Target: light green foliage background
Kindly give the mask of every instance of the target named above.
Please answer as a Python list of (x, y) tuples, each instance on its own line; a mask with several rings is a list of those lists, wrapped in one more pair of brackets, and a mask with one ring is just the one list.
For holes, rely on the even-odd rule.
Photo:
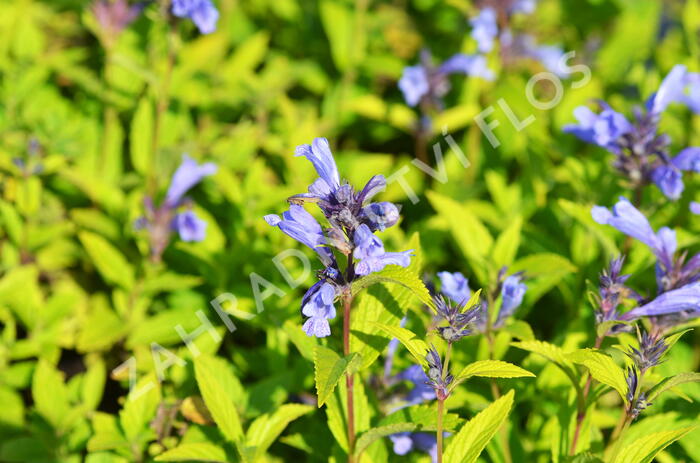
[[(404, 66), (416, 63), (419, 50), (427, 46), (439, 60), (476, 49), (466, 19), (477, 10), (468, 0), (216, 0), (221, 13), (218, 32), (204, 37), (184, 20), (171, 35), (154, 4), (124, 32), (108, 54), (94, 36), (98, 26), (83, 0), (0, 0), (0, 461), (112, 463), (162, 461), (344, 461), (344, 370), (356, 369), (356, 426), (365, 447), (362, 461), (430, 461), (424, 453), (395, 457), (385, 436), (410, 421), (429, 431), (434, 413), (422, 406), (392, 419), (379, 401), (385, 394), (378, 385), (386, 346), (407, 311), (410, 329), (422, 339), (429, 321), (423, 286), (373, 285), (359, 297), (352, 340), (355, 358), (340, 357), (340, 319), (332, 322), (333, 337), (319, 341), (301, 332), (300, 298), (314, 278), (292, 289), (271, 259), (296, 243), (261, 220), (265, 214), (283, 212), (287, 196), (304, 191), (316, 177), (309, 163), (293, 156), (294, 147), (322, 135), (330, 140), (342, 176), (359, 188), (374, 174), (390, 175), (413, 160), (415, 111), (406, 106), (396, 84)], [(406, 178), (421, 200), (414, 205), (396, 182), (380, 197), (402, 204), (402, 222), (381, 235), (389, 250), (417, 249), (407, 279), (433, 281), (437, 270), (462, 271), (473, 289), (492, 285), (501, 266), (528, 272), (528, 291), (515, 323), (499, 334), (497, 357), (537, 373), (537, 378), (498, 380), (505, 396), (480, 415), (492, 401), (488, 380), (476, 376), (456, 389), (448, 401), (447, 430), (464, 434), (503, 422), (515, 462), (564, 462), (575, 405), (566, 374), (530, 344), (534, 337), (562, 347), (554, 356), (591, 346), (596, 333), (587, 292), (597, 284), (597, 274), (623, 246), (621, 234), (595, 224), (588, 213), (592, 204), (610, 205), (626, 190), (610, 166), (610, 155), (560, 132), (575, 107), (600, 97), (626, 113), (652, 93), (672, 66), (681, 63), (698, 72), (700, 12), (698, 1), (542, 0), (532, 16), (520, 17), (515, 27), (535, 35), (541, 43), (560, 44), (592, 69), (591, 82), (575, 90), (566, 79), (562, 102), (548, 112), (534, 109), (525, 96), (526, 82), (541, 67), (530, 60), (505, 67), (493, 55), (488, 63), (500, 76), (493, 82), (454, 76), (446, 110), (434, 120), (436, 142), (444, 124), (472, 163), (466, 170), (443, 141), (448, 180), (444, 185), (411, 166)], [(207, 238), (199, 244), (173, 240), (159, 265), (149, 262), (147, 235), (133, 227), (149, 194), (160, 200), (183, 153), (218, 164), (220, 170), (191, 192), (197, 214), (207, 221)], [(700, 430), (688, 430), (700, 413), (700, 385), (686, 384), (656, 400), (625, 437), (629, 443), (654, 433), (658, 445), (685, 436), (657, 456), (659, 463), (700, 461)], [(653, 226), (673, 225), (682, 248), (697, 253), (700, 220), (688, 212), (688, 201), (697, 198), (697, 180), (688, 176), (682, 200), (671, 204), (650, 187), (645, 196)], [(614, 427), (621, 402), (619, 376), (600, 374), (602, 400), (586, 422), (580, 447), (600, 451), (602, 436)], [(673, 137), (673, 151), (700, 143), (700, 118), (674, 106), (663, 117), (662, 128)], [(700, 355), (697, 331), (690, 331), (677, 344), (655, 379), (697, 370)], [(646, 247), (633, 242), (625, 270), (640, 293), (654, 293), (653, 257)], [(501, 444), (494, 438), (479, 458), (475, 442), (448, 440), (447, 455), (469, 455), (469, 461), (504, 462)], [(205, 332), (194, 341), (201, 355), (194, 358), (174, 329), (179, 324), (189, 333), (200, 326), (199, 309), (216, 325), (218, 341)], [(484, 341), (469, 337), (453, 355), (455, 369), (486, 358)], [(493, 104), (500, 146), (493, 150), (473, 121), (473, 116)], [(228, 331), (208, 302), (225, 292), (236, 296), (234, 333)], [(264, 299), (264, 311), (257, 313), (251, 278), (253, 272), (281, 290)], [(517, 132), (496, 102), (503, 97), (521, 120), (533, 113), (537, 121)], [(317, 379), (313, 360), (335, 370), (322, 372), (323, 409), (314, 406)], [(579, 377), (592, 359), (579, 354), (560, 360)], [(169, 39), (176, 51), (171, 80), (164, 83)], [(406, 349), (399, 349), (394, 372), (415, 362)], [(292, 276), (303, 271), (294, 258), (283, 261)], [(158, 105), (166, 93), (169, 100), (157, 131)], [(542, 100), (552, 96), (546, 86), (539, 89)], [(508, 348), (517, 339), (523, 348)]]

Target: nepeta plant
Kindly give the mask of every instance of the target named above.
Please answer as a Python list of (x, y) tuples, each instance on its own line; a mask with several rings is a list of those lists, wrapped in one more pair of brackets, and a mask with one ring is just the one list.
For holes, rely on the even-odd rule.
[(700, 74), (688, 72), (684, 65), (676, 65), (664, 79), (657, 92), (649, 97), (644, 108), (634, 108), (634, 119), (631, 123), (624, 115), (613, 110), (607, 103), (600, 101), (601, 111), (598, 115), (585, 106), (577, 107), (574, 114), (579, 123), (565, 126), (564, 131), (575, 135), (583, 141), (603, 147), (615, 155), (614, 166), (636, 192), (635, 203), (638, 207), (642, 188), (653, 182), (668, 199), (675, 200), (681, 196), (684, 188), (682, 177), (682, 171), (700, 172), (700, 148), (696, 147), (685, 148), (675, 156), (671, 156), (669, 149), (671, 141), (667, 134), (659, 133), (658, 124), (663, 113), (670, 104), (679, 103), (688, 106), (693, 112), (700, 113)]
[[(305, 157), (311, 162), (320, 177), (309, 186), (307, 193), (298, 194), (289, 198), (290, 208), (281, 217), (273, 214), (265, 216), (266, 222), (315, 251), (325, 268), (318, 273), (319, 281), (310, 288), (302, 299), (302, 313), (308, 318), (302, 327), (307, 336), (326, 337), (331, 334), (329, 321), (336, 317), (334, 302), (339, 298), (343, 308), (343, 355), (350, 356), (350, 339), (351, 313), (354, 297), (353, 284), (370, 274), (381, 271), (388, 265), (408, 266), (413, 251), (387, 252), (381, 239), (374, 234), (396, 224), (399, 218), (398, 208), (394, 204), (386, 202), (371, 202), (372, 198), (387, 187), (383, 175), (374, 175), (361, 191), (356, 191), (349, 183), (342, 182), (327, 140), (323, 138), (316, 138), (311, 145), (300, 145), (296, 150), (296, 155)], [(353, 395), (353, 371), (347, 371), (346, 378), (348, 419), (347, 423), (348, 461), (354, 461), (355, 441)], [(325, 229), (302, 207), (306, 203), (313, 203), (317, 205), (329, 224)], [(341, 255), (345, 258), (345, 263), (338, 263)]]
[(212, 163), (199, 164), (188, 156), (184, 154), (182, 162), (173, 175), (171, 182), (164, 199), (160, 205), (156, 207), (152, 197), (148, 196), (144, 199), (145, 209), (145, 216), (137, 220), (136, 228), (145, 228), (149, 234), (152, 260), (158, 262), (169, 242), (173, 231), (177, 231), (181, 240), (188, 242), (202, 241), (205, 237), (206, 229), (206, 222), (198, 217), (193, 210), (193, 202), (185, 196), (188, 191), (202, 181), (204, 177), (214, 174), (218, 167)]

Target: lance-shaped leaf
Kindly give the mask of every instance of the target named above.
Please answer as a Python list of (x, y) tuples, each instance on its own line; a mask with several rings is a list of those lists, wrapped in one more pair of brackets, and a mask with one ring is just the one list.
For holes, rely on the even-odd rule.
[(377, 440), (384, 437), (403, 432), (412, 432), (416, 430), (417, 426), (413, 423), (396, 423), (377, 427), (369, 430), (362, 434), (357, 440), (355, 444), (355, 456), (359, 457), (364, 451), (368, 447)]
[(535, 340), (533, 341), (524, 341), (511, 343), (512, 346), (540, 355), (544, 357), (552, 362), (563, 371), (577, 389), (580, 389), (579, 380), (579, 376), (575, 366), (567, 356), (566, 352), (558, 346), (541, 341)]
[(301, 404), (285, 404), (280, 407), (271, 414), (265, 414), (257, 418), (250, 426), (247, 431), (246, 445), (247, 449), (251, 449), (253, 455), (252, 462), (263, 456), (267, 450), (285, 429), (290, 422), (312, 411), (314, 407)]
[(222, 449), (209, 443), (184, 443), (155, 457), (155, 461), (162, 462), (182, 462), (199, 461), (215, 463), (227, 463), (227, 459), (226, 452)]
[[(437, 430), (437, 403), (430, 405), (419, 405), (403, 408), (387, 416), (380, 421), (378, 426), (386, 426), (394, 424), (409, 423), (416, 425), (416, 431), (428, 432)], [(456, 430), (462, 421), (456, 413), (445, 413), (443, 416), (443, 429), (448, 432), (452, 432)]]
[(653, 402), (660, 394), (681, 384), (692, 382), (700, 382), (700, 373), (694, 372), (687, 372), (686, 373), (682, 373), (664, 379), (648, 390), (646, 394), (648, 402)]
[(473, 363), (462, 369), (455, 379), (453, 384), (456, 385), (474, 376), (494, 378), (536, 377), (534, 374), (522, 368), (508, 362), (497, 360), (481, 360)]
[(601, 383), (611, 387), (619, 393), (622, 399), (626, 401), (627, 385), (623, 369), (615, 363), (611, 357), (599, 351), (592, 349), (580, 349), (568, 355), (572, 362), (585, 366), (589, 371), (592, 377)]
[(314, 354), (315, 380), (318, 399), (318, 407), (320, 408), (328, 399), (333, 392), (341, 377), (347, 372), (352, 373), (353, 366), (359, 358), (359, 354), (353, 353), (345, 357), (342, 357), (334, 351), (321, 345), (315, 347)]
[(636, 440), (622, 449), (616, 456), (611, 463), (651, 463), (657, 454), (665, 448), (697, 427), (694, 426), (673, 430), (653, 433)]
[(400, 285), (408, 289), (423, 303), (434, 309), (434, 304), (427, 288), (416, 272), (410, 268), (405, 268), (395, 265), (391, 265), (378, 272), (372, 273), (356, 280), (352, 284), (352, 294), (355, 295), (364, 289), (376, 283), (390, 283)]
[(452, 437), (444, 453), (444, 460), (448, 463), (474, 463), (488, 443), (505, 421), (513, 405), (514, 391), (510, 390), (507, 394), (497, 400), (464, 425), (456, 435)]
[(208, 356), (200, 356), (195, 361), (195, 377), (204, 401), (210, 413), (223, 435), (229, 440), (237, 444), (241, 443), (243, 439), (243, 430), (238, 413), (234, 405), (216, 374), (216, 365)]
[(391, 336), (399, 340), (413, 356), (417, 363), (425, 366), (427, 363), (425, 357), (426, 353), (429, 349), (427, 344), (422, 340), (417, 338), (416, 334), (409, 330), (401, 327), (382, 324), (377, 323), (376, 326)]

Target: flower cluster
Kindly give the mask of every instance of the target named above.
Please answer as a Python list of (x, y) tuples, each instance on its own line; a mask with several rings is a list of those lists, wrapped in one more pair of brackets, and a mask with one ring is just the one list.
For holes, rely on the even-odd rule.
[[(373, 234), (396, 224), (399, 218), (398, 208), (390, 202), (371, 202), (372, 198), (386, 187), (386, 181), (382, 175), (373, 176), (361, 191), (357, 192), (347, 183), (341, 183), (338, 170), (327, 140), (323, 138), (316, 138), (311, 145), (302, 145), (296, 148), (296, 155), (305, 157), (311, 162), (320, 177), (309, 186), (308, 192), (289, 197), (290, 208), (280, 216), (272, 214), (264, 216), (269, 225), (277, 227), (286, 234), (315, 251), (325, 268), (319, 274), (320, 280), (309, 289), (302, 300), (302, 313), (308, 318), (302, 328), (308, 336), (324, 337), (330, 335), (330, 321), (336, 316), (334, 302), (356, 278), (380, 271), (388, 265), (408, 266), (413, 251), (387, 252), (381, 239)], [(323, 229), (319, 223), (302, 205), (308, 202), (316, 203), (328, 222), (330, 227)], [(343, 271), (338, 263), (333, 248), (348, 258), (348, 265)]]
[(627, 354), (632, 361), (632, 365), (627, 368), (627, 373), (626, 378), (628, 387), (627, 396), (628, 406), (627, 413), (632, 419), (636, 419), (641, 412), (653, 403), (648, 402), (646, 393), (640, 390), (641, 380), (647, 371), (658, 365), (662, 362), (662, 358), (668, 349), (669, 345), (659, 332), (648, 333), (637, 330), (638, 348), (631, 347)]
[(216, 31), (216, 27), (219, 17), (219, 13), (211, 0), (172, 0), (172, 14), (177, 17), (190, 19), (197, 27), (202, 34), (208, 34)]
[(450, 90), (448, 75), (458, 73), (478, 77), (491, 81), (495, 75), (487, 68), (485, 57), (480, 55), (468, 55), (460, 53), (454, 55), (439, 66), (433, 64), (430, 52), (423, 50), (421, 54), (420, 64), (406, 67), (398, 84), (406, 102), (410, 106), (415, 106), (420, 103), (426, 109), (441, 110), (443, 106), (442, 99)]
[(449, 387), (455, 378), (445, 369), (447, 365), (444, 365), (440, 356), (437, 350), (434, 346), (431, 346), (426, 355), (426, 360), (428, 364), (428, 384), (433, 388), (438, 399), (445, 400), (449, 395)]
[(618, 300), (614, 293), (620, 294), (630, 291), (622, 286), (627, 276), (620, 276), (622, 262), (614, 264), (607, 278), (600, 280), (606, 285), (601, 284), (601, 298), (606, 301), (602, 315), (605, 320), (617, 319), (630, 321), (643, 317), (652, 317), (652, 322), (659, 327), (671, 325), (700, 315), (700, 253), (685, 263), (685, 254), (676, 255), (677, 246), (675, 232), (667, 227), (662, 227), (658, 232), (654, 232), (646, 217), (624, 197), (611, 210), (597, 205), (592, 210), (593, 219), (600, 224), (607, 224), (647, 245), (656, 257), (656, 275), (658, 294), (652, 301), (646, 301), (634, 293), (629, 293), (638, 301), (639, 306), (621, 315), (616, 310)]
[(534, 37), (527, 34), (514, 34), (507, 25), (512, 15), (520, 13), (529, 14), (535, 10), (535, 1), (511, 0), (507, 1), (480, 1), (482, 7), (477, 15), (469, 20), (472, 27), (471, 36), (476, 41), (479, 52), (488, 53), (493, 50), (497, 39), (500, 44), (500, 52), (505, 62), (512, 61), (516, 59), (527, 58), (540, 62), (547, 70), (561, 77), (566, 77), (569, 73), (563, 61), (564, 53), (560, 47), (553, 45), (538, 45)]
[(638, 188), (653, 182), (668, 199), (677, 200), (684, 189), (682, 171), (700, 172), (700, 147), (685, 148), (672, 158), (669, 152), (670, 138), (665, 134), (659, 133), (658, 127), (661, 115), (670, 104), (677, 103), (684, 104), (694, 111), (700, 113), (700, 73), (691, 73), (682, 65), (676, 65), (662, 82), (658, 91), (649, 98), (644, 109), (635, 108), (633, 122), (628, 121), (624, 115), (617, 112), (604, 102), (600, 102), (601, 111), (598, 115), (583, 105), (573, 112), (579, 124), (570, 124), (564, 127), (564, 131), (575, 135), (583, 141), (603, 147), (615, 155), (614, 167), (629, 181), (632, 187)]
[(155, 206), (151, 197), (145, 197), (145, 216), (137, 220), (136, 224), (137, 228), (146, 228), (149, 233), (152, 259), (158, 261), (169, 243), (171, 232), (175, 229), (183, 241), (196, 242), (204, 239), (206, 231), (206, 222), (198, 218), (192, 209), (192, 201), (184, 195), (205, 177), (214, 174), (217, 170), (217, 166), (212, 163), (198, 164), (188, 156), (184, 154), (182, 162), (173, 175), (165, 199), (159, 207)]
[[(507, 269), (503, 269), (500, 273), (496, 293), (500, 292), (501, 304), (492, 328), (500, 328), (522, 303), (527, 287), (522, 281), (523, 276), (520, 272), (504, 278)], [(468, 280), (459, 272), (452, 273), (443, 271), (438, 273), (441, 283), (441, 291), (452, 301), (462, 306), (471, 298), (471, 291), (468, 285)], [(487, 301), (482, 299), (466, 313), (462, 314), (462, 318), (469, 316), (469, 322), (480, 332), (485, 332), (490, 315)], [(456, 328), (446, 313), (441, 313), (441, 306), (451, 307), (446, 303), (442, 305), (439, 298), (436, 302), (440, 318), (444, 319), (453, 329), (445, 332), (452, 333)]]

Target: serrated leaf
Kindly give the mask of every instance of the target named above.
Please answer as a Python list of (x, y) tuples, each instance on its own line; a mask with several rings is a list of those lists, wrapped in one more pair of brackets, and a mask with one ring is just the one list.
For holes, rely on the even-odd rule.
[[(402, 408), (386, 416), (378, 423), (380, 427), (385, 426), (402, 423), (411, 423), (417, 426), (415, 431), (428, 432), (437, 430), (437, 404), (423, 404)], [(462, 421), (456, 413), (444, 413), (443, 420), (443, 430), (450, 432), (454, 432)]]
[(458, 384), (473, 376), (495, 378), (535, 377), (534, 374), (522, 368), (508, 362), (497, 360), (483, 360), (474, 362), (462, 369), (455, 379), (455, 383)]
[(455, 436), (451, 438), (444, 454), (444, 462), (449, 463), (472, 463), (476, 462), (480, 454), (507, 418), (513, 404), (514, 391), (510, 390), (509, 392), (491, 404), (463, 426)]
[(592, 377), (601, 383), (609, 386), (616, 390), (624, 401), (626, 401), (627, 385), (625, 377), (625, 373), (621, 367), (617, 365), (611, 357), (599, 351), (591, 349), (581, 349), (567, 355), (572, 362), (585, 366), (589, 371)]
[(80, 240), (87, 252), (92, 262), (106, 282), (116, 284), (127, 290), (133, 286), (134, 278), (133, 270), (127, 260), (115, 247), (102, 237), (92, 232), (84, 231), (78, 234)]
[(377, 440), (384, 437), (398, 433), (405, 432), (411, 432), (415, 431), (417, 426), (412, 423), (396, 423), (388, 425), (373, 428), (363, 434), (356, 440), (355, 447), (355, 455), (359, 457), (364, 451), (368, 447)]
[(352, 369), (360, 358), (357, 353), (352, 353), (345, 357), (342, 357), (334, 351), (328, 348), (318, 345), (314, 351), (314, 359), (315, 381), (319, 408), (323, 406), (333, 392), (339, 380), (343, 377), (346, 372), (353, 373)]
[(629, 325), (632, 323), (625, 321), (610, 320), (601, 323), (597, 325), (596, 329), (596, 333), (599, 338), (604, 338), (610, 330), (614, 327), (618, 325)]
[(314, 410), (312, 406), (300, 404), (287, 404), (281, 406), (273, 414), (266, 414), (259, 417), (251, 424), (246, 433), (246, 448), (254, 448), (254, 460), (263, 456), (267, 450), (285, 429), (289, 423), (306, 414)]
[(218, 463), (227, 463), (227, 459), (226, 452), (222, 449), (214, 445), (205, 443), (184, 443), (155, 457), (155, 461), (174, 462), (179, 462), (196, 461)]
[(669, 445), (696, 428), (696, 426), (654, 433), (641, 438), (626, 446), (617, 454), (612, 463), (651, 463), (656, 455)]
[(528, 323), (523, 320), (514, 320), (510, 319), (508, 323), (504, 326), (503, 330), (507, 332), (512, 336), (523, 341), (534, 341), (535, 339), (534, 333), (531, 327)]
[(646, 394), (648, 402), (652, 402), (662, 393), (678, 385), (691, 382), (700, 382), (700, 373), (694, 372), (685, 372), (664, 379), (648, 390)]
[(201, 355), (195, 361), (195, 377), (204, 401), (210, 413), (223, 435), (230, 441), (238, 444), (242, 442), (244, 435), (239, 415), (227, 393), (217, 378), (213, 371), (215, 365), (208, 356)]
[(356, 280), (352, 284), (352, 294), (356, 295), (365, 288), (377, 283), (390, 283), (400, 285), (408, 289), (425, 304), (434, 309), (434, 304), (429, 292), (422, 281), (415, 272), (408, 268), (404, 268), (396, 265), (390, 265), (381, 271), (373, 273)]
[(579, 380), (576, 368), (561, 348), (555, 345), (543, 341), (536, 340), (532, 341), (523, 341), (510, 343), (512, 346), (540, 355), (551, 361), (560, 368), (577, 388), (579, 387)]
[(144, 96), (139, 102), (132, 121), (129, 135), (131, 161), (136, 171), (143, 175), (147, 174), (151, 167), (153, 133), (154, 129), (153, 114), (153, 106), (148, 96)]
[(392, 326), (376, 323), (376, 326), (391, 336), (398, 339), (401, 343), (411, 354), (417, 362), (422, 365), (427, 365), (427, 362), (425, 358), (426, 353), (429, 349), (427, 344), (422, 340), (417, 338), (415, 334), (409, 330), (398, 326)]

